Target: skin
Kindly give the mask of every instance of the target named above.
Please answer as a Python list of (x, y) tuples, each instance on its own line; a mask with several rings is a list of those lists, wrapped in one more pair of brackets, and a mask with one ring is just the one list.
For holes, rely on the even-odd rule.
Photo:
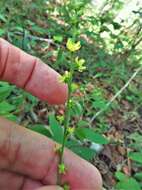
[[(58, 190), (63, 189), (58, 186), (54, 186), (57, 184), (57, 178), (58, 156), (55, 150), (55, 142), (44, 136), (29, 130), (1, 117), (0, 118), (0, 189), (5, 190)], [(0, 79), (16, 85), (28, 91), (42, 100), (46, 100), (49, 104), (58, 104), (65, 103), (68, 94), (66, 85), (60, 82), (59, 81), (59, 74), (43, 63), (38, 59), (13, 46), (3, 39), (0, 39)], [(65, 175), (62, 176), (62, 184), (68, 183), (71, 189), (72, 190), (101, 190), (102, 186), (102, 180), (99, 171), (92, 165), (67, 149), (66, 148), (64, 155), (64, 162), (67, 167), (67, 171)]]
[(39, 190), (62, 190), (64, 189), (58, 186), (47, 186), (49, 187), (46, 186), (38, 189)]

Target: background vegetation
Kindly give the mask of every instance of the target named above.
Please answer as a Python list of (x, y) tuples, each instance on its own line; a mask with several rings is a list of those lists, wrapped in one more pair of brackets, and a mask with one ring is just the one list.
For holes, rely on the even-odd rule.
[[(104, 189), (125, 190), (142, 190), (142, 87), (142, 71), (141, 61), (142, 57), (141, 53), (142, 47), (142, 6), (137, 10), (133, 11), (133, 20), (129, 24), (123, 20), (119, 23), (116, 18), (125, 5), (125, 1), (119, 0), (107, 0), (100, 9), (95, 8), (89, 0), (51, 0), (47, 1), (41, 0), (0, 0), (0, 36), (31, 54), (39, 57), (45, 62), (61, 73), (68, 70), (68, 58), (66, 47), (67, 38), (73, 37), (80, 41), (82, 47), (78, 53), (78, 55), (86, 60), (86, 71), (75, 76), (73, 102), (71, 114), (73, 118), (71, 124), (76, 130), (65, 145), (84, 158), (91, 162), (99, 168), (104, 180)], [(60, 106), (50, 107), (46, 102), (42, 102), (24, 91), (4, 82), (0, 82), (0, 114), (22, 125), (45, 135), (61, 143), (63, 136), (63, 132), (62, 125), (64, 113), (64, 105)]]

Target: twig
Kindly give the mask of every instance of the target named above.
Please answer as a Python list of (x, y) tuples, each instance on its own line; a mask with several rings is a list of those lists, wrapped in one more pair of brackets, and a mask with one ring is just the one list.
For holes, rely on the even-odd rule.
[[(49, 46), (51, 43), (52, 45), (56, 45), (52, 39), (44, 38), (32, 35), (28, 34), (26, 36), (30, 39), (38, 41), (47, 42)], [(14, 34), (23, 36), (23, 33), (21, 32), (14, 32)]]
[(126, 89), (131, 82), (142, 69), (142, 64), (140, 67), (136, 69), (136, 70), (131, 77), (119, 91), (115, 94), (105, 106), (104, 108), (99, 111), (91, 118), (90, 123), (91, 125), (93, 121), (101, 114), (106, 110), (117, 97)]

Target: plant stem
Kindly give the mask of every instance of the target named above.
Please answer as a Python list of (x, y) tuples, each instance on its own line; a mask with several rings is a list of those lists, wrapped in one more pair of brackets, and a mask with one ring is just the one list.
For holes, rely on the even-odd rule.
[[(70, 68), (70, 77), (68, 83), (67, 81), (68, 91), (68, 97), (65, 110), (64, 123), (64, 133), (63, 140), (59, 156), (59, 165), (63, 163), (63, 157), (65, 146), (66, 141), (68, 136), (68, 128), (70, 120), (70, 110), (71, 108), (70, 103), (72, 91), (72, 84), (74, 69), (74, 68), (71, 64)], [(61, 185), (61, 175), (58, 170), (58, 184)], [(71, 53), (71, 63), (72, 65), (73, 63), (73, 56)]]
[(70, 91), (71, 87), (71, 85), (70, 87), (68, 83), (68, 90), (69, 90), (67, 103), (65, 111), (65, 115), (64, 128), (64, 134), (63, 141), (61, 149), (60, 158), (60, 163), (64, 162), (63, 161), (63, 156), (65, 145), (66, 140), (67, 136), (67, 130), (69, 125), (70, 117), (70, 105), (71, 93), (71, 89)]

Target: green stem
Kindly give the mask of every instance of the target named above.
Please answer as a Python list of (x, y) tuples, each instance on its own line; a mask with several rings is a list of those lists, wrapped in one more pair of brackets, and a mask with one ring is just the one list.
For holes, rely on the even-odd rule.
[[(74, 69), (74, 68), (71, 64), (70, 68), (70, 75), (71, 75), (69, 80), (67, 84), (68, 86), (68, 97), (66, 106), (65, 110), (64, 123), (64, 133), (63, 140), (59, 156), (59, 164), (62, 164), (63, 162), (63, 157), (65, 146), (66, 141), (68, 136), (68, 128), (70, 120), (70, 103), (72, 91), (72, 84)], [(58, 171), (58, 184), (61, 185), (61, 175)], [(72, 65), (73, 63), (73, 56), (71, 53), (71, 63)]]
[(67, 136), (67, 130), (69, 125), (70, 117), (70, 105), (71, 93), (69, 89), (70, 86), (68, 86), (69, 93), (68, 96), (67, 104), (65, 112), (65, 116), (64, 129), (64, 134), (63, 141), (61, 149), (60, 158), (60, 163), (64, 162), (63, 161), (63, 156), (65, 145), (66, 140)]

